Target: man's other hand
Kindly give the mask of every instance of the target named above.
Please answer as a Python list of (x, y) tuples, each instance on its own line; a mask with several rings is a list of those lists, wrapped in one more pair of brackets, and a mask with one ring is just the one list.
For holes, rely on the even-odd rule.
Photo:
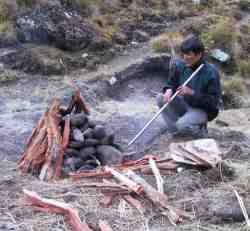
[(172, 89), (167, 89), (164, 95), (164, 99), (165, 103), (171, 102), (170, 101), (172, 94), (173, 94)]
[(184, 96), (185, 95), (193, 95), (194, 94), (194, 90), (191, 88), (187, 86), (180, 86), (179, 88), (178, 86), (177, 92), (178, 90), (178, 95)]

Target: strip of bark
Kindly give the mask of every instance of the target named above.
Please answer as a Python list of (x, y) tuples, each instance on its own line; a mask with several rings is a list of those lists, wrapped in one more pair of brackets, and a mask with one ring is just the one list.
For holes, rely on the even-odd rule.
[(70, 224), (74, 230), (75, 231), (92, 231), (86, 223), (82, 223), (78, 214), (78, 211), (70, 206), (70, 205), (65, 203), (50, 199), (46, 199), (41, 197), (35, 192), (24, 189), (23, 192), (25, 196), (25, 198), (30, 204), (31, 208), (37, 211), (47, 212), (60, 214), (65, 215), (68, 219)]

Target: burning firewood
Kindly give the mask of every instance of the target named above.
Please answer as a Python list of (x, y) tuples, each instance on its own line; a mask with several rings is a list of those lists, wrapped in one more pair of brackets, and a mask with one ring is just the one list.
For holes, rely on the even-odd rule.
[(70, 224), (73, 228), (74, 231), (91, 231), (91, 230), (87, 224), (82, 222), (81, 221), (77, 210), (73, 208), (68, 204), (54, 200), (50, 199), (46, 199), (39, 196), (36, 192), (30, 191), (24, 189), (23, 192), (25, 196), (25, 198), (30, 205), (33, 210), (38, 211), (54, 213), (65, 215), (68, 219)]

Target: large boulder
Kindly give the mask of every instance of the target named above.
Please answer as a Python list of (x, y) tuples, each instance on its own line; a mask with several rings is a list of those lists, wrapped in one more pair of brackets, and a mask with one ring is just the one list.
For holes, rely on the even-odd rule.
[(86, 23), (78, 12), (74, 11), (67, 10), (60, 6), (56, 5), (54, 6), (47, 6), (38, 8), (17, 17), (16, 22), (16, 27), (18, 39), (23, 42), (40, 43), (47, 44), (54, 43), (56, 47), (72, 51), (80, 50), (86, 48), (90, 43), (93, 37), (98, 37), (97, 33), (87, 22)]

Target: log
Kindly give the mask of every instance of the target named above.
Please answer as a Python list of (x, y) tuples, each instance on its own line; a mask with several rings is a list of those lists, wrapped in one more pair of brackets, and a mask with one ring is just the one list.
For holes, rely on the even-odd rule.
[(35, 192), (24, 189), (23, 191), (25, 198), (30, 204), (31, 208), (37, 211), (47, 212), (60, 214), (65, 215), (68, 219), (70, 224), (74, 230), (75, 231), (92, 231), (86, 223), (82, 223), (78, 214), (78, 211), (70, 206), (70, 205), (65, 203), (50, 199), (46, 199), (41, 197)]
[(177, 211), (172, 207), (168, 205), (168, 200), (167, 196), (163, 193), (160, 193), (149, 184), (141, 177), (137, 175), (133, 172), (132, 171), (128, 171), (127, 174), (129, 177), (129, 178), (133, 180), (137, 183), (143, 186), (144, 192), (145, 192), (145, 196), (158, 208), (161, 210), (162, 214), (166, 215), (173, 224), (179, 223), (182, 219), (179, 210)]
[(123, 198), (130, 204), (134, 207), (142, 214), (144, 214), (145, 210), (145, 209), (140, 201), (134, 198), (130, 195), (124, 195)]
[(136, 194), (140, 195), (142, 194), (144, 190), (142, 186), (140, 184), (136, 183), (124, 175), (119, 172), (115, 170), (110, 167), (107, 167), (106, 165), (105, 169), (106, 171), (111, 173), (113, 176), (114, 177), (125, 185), (131, 190), (135, 192)]

